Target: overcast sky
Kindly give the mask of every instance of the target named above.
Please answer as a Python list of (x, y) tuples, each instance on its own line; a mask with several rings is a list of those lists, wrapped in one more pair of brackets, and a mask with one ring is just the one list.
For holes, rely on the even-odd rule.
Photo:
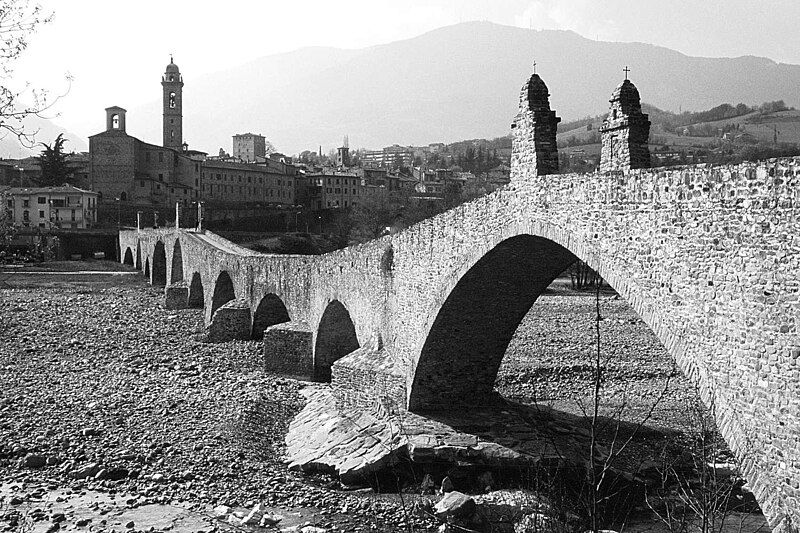
[(68, 71), (74, 79), (69, 95), (59, 104), (56, 122), (83, 138), (104, 129), (104, 107), (119, 105), (129, 109), (160, 97), (160, 77), (171, 53), (187, 79), (264, 56), (314, 45), (357, 48), (413, 37), (433, 29), (465, 21), (482, 20), (534, 29), (569, 29), (591, 39), (611, 41), (638, 41), (664, 46), (691, 55), (717, 57), (764, 56), (779, 62), (800, 64), (800, 34), (795, 26), (800, 19), (800, 0), (378, 0), (229, 0), (222, 2), (178, 0), (38, 0), (43, 7), (56, 13), (54, 21), (40, 30), (16, 66), (15, 79), (57, 92), (65, 87), (64, 76)]

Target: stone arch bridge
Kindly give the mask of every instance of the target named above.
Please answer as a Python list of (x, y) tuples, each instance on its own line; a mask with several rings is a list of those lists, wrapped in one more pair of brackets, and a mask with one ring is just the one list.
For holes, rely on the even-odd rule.
[(701, 166), (631, 171), (627, 174), (553, 175), (515, 180), (508, 186), (392, 235), (320, 256), (264, 255), (237, 246), (209, 232), (167, 229), (120, 232), (123, 260), (143, 270), (154, 284), (165, 286), (167, 307), (204, 307), (210, 340), (263, 337), (267, 367), (329, 381), (353, 402), (381, 401), (419, 412), (441, 406), (483, 401), (490, 394), (505, 348), (520, 321), (547, 285), (578, 257), (600, 272), (652, 329), (686, 375), (699, 387), (705, 400), (714, 402), (718, 428), (743, 464), (744, 471), (772, 526), (789, 531), (800, 523), (800, 213), (800, 160), (776, 160), (730, 167)]

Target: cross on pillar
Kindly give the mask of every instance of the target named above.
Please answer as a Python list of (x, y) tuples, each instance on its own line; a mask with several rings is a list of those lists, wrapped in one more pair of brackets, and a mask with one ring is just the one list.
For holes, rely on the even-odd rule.
[(628, 78), (628, 74), (630, 71), (630, 70), (627, 65), (626, 65), (624, 69), (623, 70), (625, 73), (625, 80), (629, 79)]
[(533, 66), (533, 74), (536, 74), (536, 69), (537, 63), (534, 59)]

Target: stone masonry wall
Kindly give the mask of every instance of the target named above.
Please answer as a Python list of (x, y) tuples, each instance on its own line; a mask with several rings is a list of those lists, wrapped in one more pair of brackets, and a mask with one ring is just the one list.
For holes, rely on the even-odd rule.
[[(400, 376), (409, 401), (447, 391), (470, 390), (471, 383), (463, 378), (438, 389), (429, 364), (420, 357), (443, 305), (467, 272), (505, 239), (527, 235), (559, 245), (598, 270), (647, 323), (709, 402), (713, 398), (719, 429), (743, 464), (747, 478), (773, 527), (787, 531), (800, 522), (800, 190), (800, 160), (781, 160), (724, 167), (702, 166), (632, 171), (626, 175), (551, 175), (539, 178), (522, 168), (513, 169), (522, 180), (393, 235), (366, 244), (315, 257), (250, 254), (188, 230), (124, 231), (120, 234), (121, 249), (141, 247), (142, 264), (151, 259), (156, 241), (163, 240), (170, 266), (175, 238), (180, 238), (185, 280), (201, 273), (207, 313), (219, 271), (230, 272), (237, 296), (255, 307), (265, 294), (274, 293), (285, 303), (292, 321), (306, 321), (315, 336), (325, 309), (334, 299), (345, 305), (352, 320), (360, 346), (376, 346), (395, 370), (384, 376)], [(360, 369), (353, 381), (359, 383), (370, 371)], [(464, 355), (440, 350), (438, 357), (459, 357)], [(392, 258), (390, 269), (382, 260), (390, 249)], [(494, 375), (481, 375), (480, 382), (490, 382)], [(510, 264), (497, 261), (495, 269)]]

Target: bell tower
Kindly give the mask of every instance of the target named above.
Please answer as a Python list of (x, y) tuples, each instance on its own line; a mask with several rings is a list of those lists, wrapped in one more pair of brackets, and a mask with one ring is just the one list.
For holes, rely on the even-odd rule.
[(170, 64), (167, 65), (164, 75), (162, 77), (163, 99), (163, 146), (177, 150), (181, 150), (183, 142), (182, 135), (182, 93), (183, 81), (178, 66), (174, 64), (172, 57), (170, 55)]

